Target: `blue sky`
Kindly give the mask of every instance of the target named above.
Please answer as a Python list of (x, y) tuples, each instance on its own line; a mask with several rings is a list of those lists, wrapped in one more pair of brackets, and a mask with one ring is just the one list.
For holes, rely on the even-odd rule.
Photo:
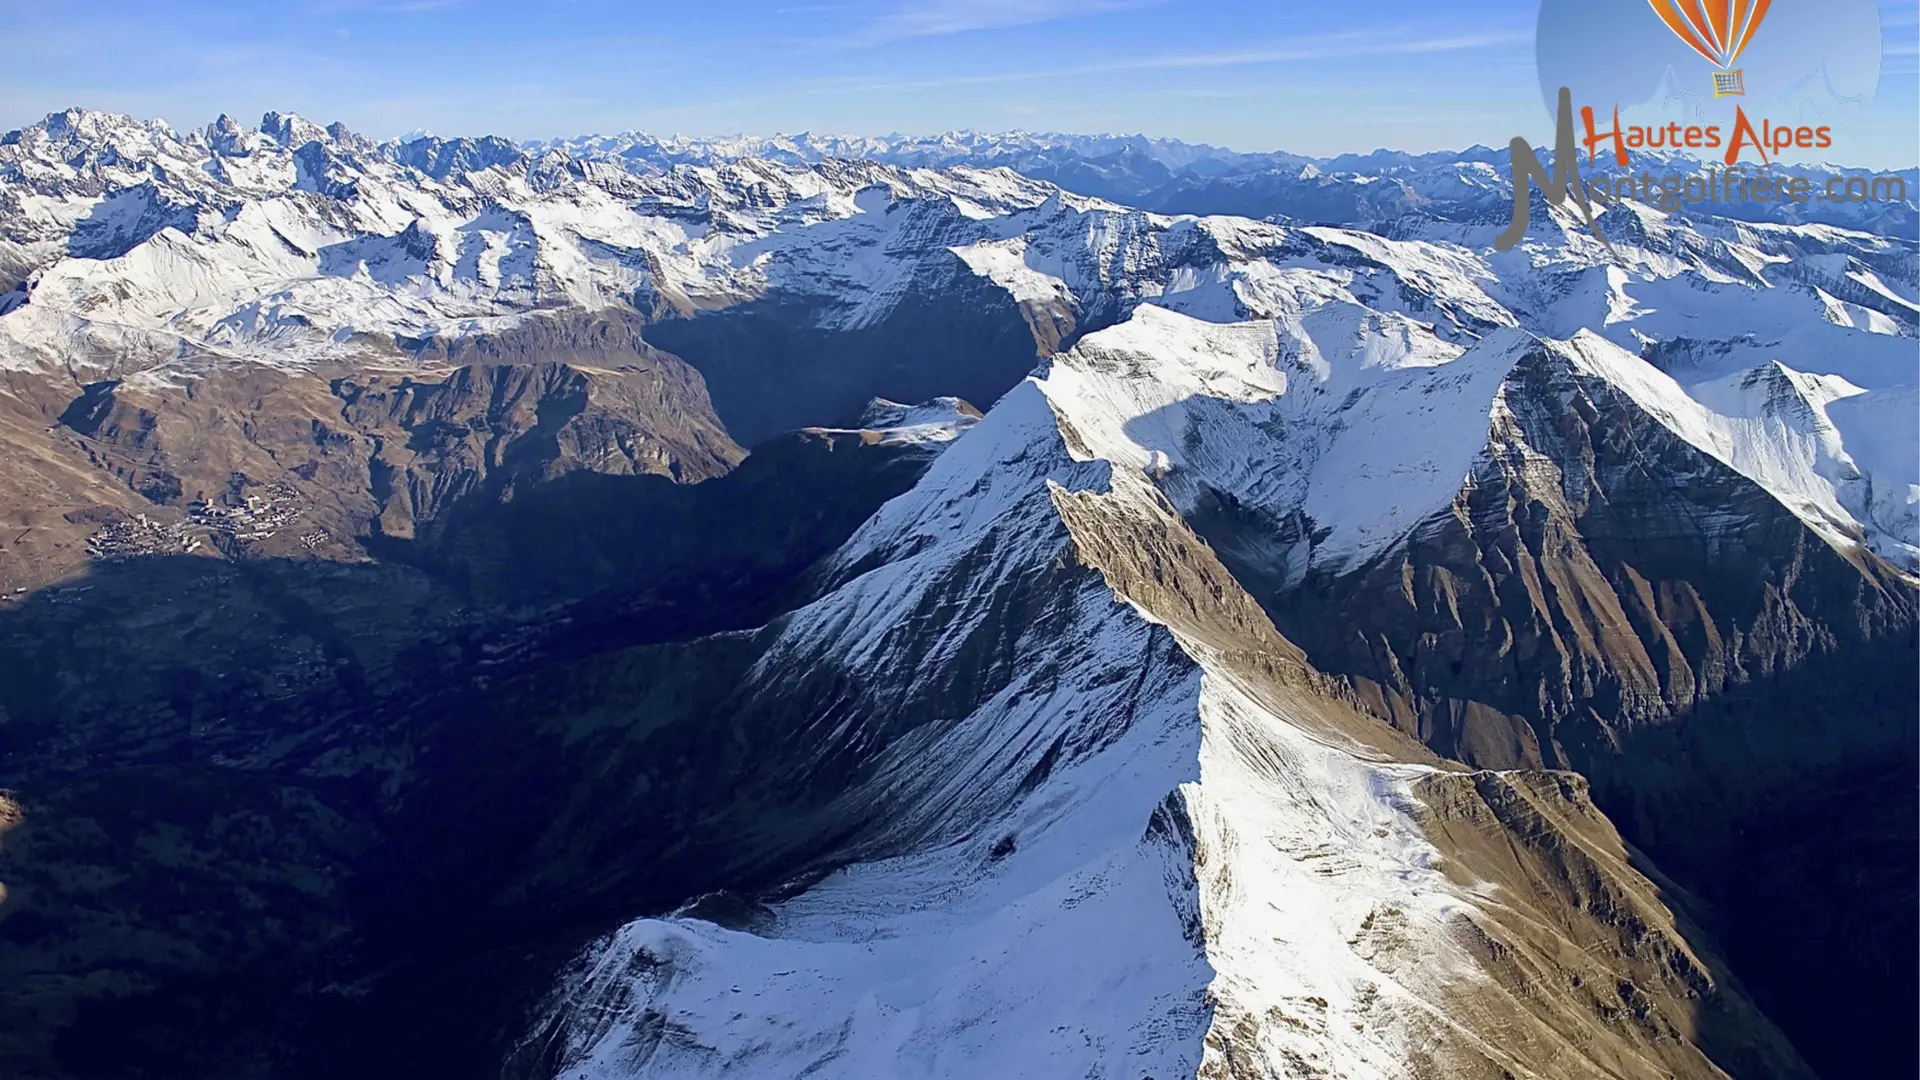
[[(1420, 151), (1551, 135), (1534, 76), (1534, 32), (1539, 0), (1381, 0), (1372, 4), (1167, 0), (758, 0), (736, 3), (652, 3), (597, 0), (0, 0), (0, 128), (13, 128), (70, 104), (165, 118), (178, 126), (198, 125), (225, 111), (250, 122), (272, 108), (386, 137), (422, 127), (443, 134), (494, 133), (523, 138), (631, 129), (703, 135), (801, 130), (870, 134), (963, 128), (1137, 132), (1231, 146), (1322, 154), (1387, 146)], [(1880, 0), (1886, 50), (1877, 107), (1851, 161), (1880, 166), (1917, 164), (1916, 0)]]

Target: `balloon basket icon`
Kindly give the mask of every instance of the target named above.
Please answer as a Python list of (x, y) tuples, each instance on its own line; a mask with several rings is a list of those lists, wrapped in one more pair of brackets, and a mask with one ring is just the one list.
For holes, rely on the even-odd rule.
[(1745, 94), (1742, 70), (1734, 66), (1761, 24), (1772, 0), (1648, 0), (1655, 13), (1680, 41), (1714, 66), (1713, 83), (1716, 98)]

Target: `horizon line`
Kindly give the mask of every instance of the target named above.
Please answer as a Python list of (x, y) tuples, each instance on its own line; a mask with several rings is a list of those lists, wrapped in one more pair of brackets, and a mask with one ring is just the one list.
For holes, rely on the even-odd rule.
[[(1344, 158), (1366, 158), (1389, 153), (1414, 158), (1460, 158), (1478, 151), (1502, 156), (1508, 150), (1479, 142), (1463, 147), (1419, 151), (1383, 146), (1324, 155), (1306, 154), (1281, 148), (1266, 150), (1238, 150), (1225, 145), (1136, 132), (957, 128), (919, 134), (896, 130), (881, 134), (803, 130), (762, 134), (746, 132), (700, 135), (677, 132), (666, 136), (640, 128), (518, 139), (494, 133), (443, 135), (424, 129), (382, 138), (355, 131), (341, 120), (320, 124), (298, 112), (273, 109), (263, 112), (259, 122), (249, 126), (225, 110), (203, 124), (182, 128), (164, 116), (142, 118), (130, 113), (75, 105), (43, 115), (39, 120), (0, 132), (4, 140), (59, 117), (74, 113), (119, 118), (143, 126), (157, 122), (178, 135), (203, 132), (225, 118), (256, 134), (264, 134), (268, 117), (294, 118), (324, 130), (335, 125), (378, 146), (404, 146), (427, 138), (449, 141), (497, 138), (522, 151), (565, 149), (570, 142), (640, 136), (659, 142), (678, 140), (709, 144), (735, 140), (774, 141), (784, 139), (933, 141), (952, 136), (1003, 138), (1142, 140), (1152, 144), (1167, 144), (1252, 158), (1278, 156), (1296, 158), (1300, 164), (1324, 164)], [(1920, 164), (1889, 168), (1821, 161), (1795, 164), (1886, 174), (1920, 171)], [(1631, 153), (1653, 157), (1683, 157), (1710, 164), (1710, 160), (1672, 150), (1662, 153), (1642, 148)], [(1534, 148), (1551, 152), (1551, 146), (1543, 142)], [(760, 157), (749, 153), (733, 160)], [(857, 157), (840, 160), (873, 160)]]

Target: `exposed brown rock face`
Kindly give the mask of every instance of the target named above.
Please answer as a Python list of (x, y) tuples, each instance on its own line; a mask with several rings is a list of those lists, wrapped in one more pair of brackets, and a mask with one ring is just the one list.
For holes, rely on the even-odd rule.
[[(1832, 1035), (1836, 995), (1892, 1023), (1888, 995), (1912, 1001), (1911, 965), (1894, 973), (1863, 942), (1912, 941), (1911, 922), (1892, 913), (1912, 891), (1913, 868), (1891, 836), (1914, 836), (1916, 591), (1912, 581), (1869, 552), (1838, 552), (1759, 487), (1690, 446), (1604, 383), (1577, 375), (1544, 353), (1523, 360), (1507, 383), (1481, 465), (1447, 511), (1423, 524), (1400, 549), (1346, 576), (1277, 581), (1229, 507), (1202, 510), (1208, 533), (1316, 665), (1349, 677), (1362, 701), (1439, 752), (1485, 768), (1570, 768), (1591, 777), (1598, 802), (1659, 865), (1720, 907), (1737, 969), (1751, 963), (1771, 973), (1757, 988), (1766, 1004), (1804, 1018), (1789, 1027), (1826, 1069), (1880, 1068), (1913, 1052), (1909, 1040), (1853, 1022), (1844, 1036)], [(1854, 812), (1885, 845), (1872, 886), (1850, 885), (1851, 869), (1819, 868), (1817, 815), (1798, 833), (1760, 825), (1793, 805), (1832, 807), (1822, 793), (1839, 785), (1863, 793)], [(1781, 904), (1824, 911), (1815, 919), (1847, 940), (1851, 975), (1814, 976), (1832, 960), (1762, 942), (1747, 926)], [(1812, 873), (1757, 886), (1750, 867), (1784, 860)], [(1844, 931), (1841, 895), (1867, 910), (1866, 927)], [(1825, 1003), (1806, 993), (1809, 978), (1828, 988)]]
[(1543, 356), (1523, 363), (1511, 381), (1482, 466), (1448, 512), (1418, 528), (1405, 548), (1345, 578), (1303, 582), (1272, 602), (1284, 626), (1297, 626), (1319, 662), (1369, 681), (1390, 716), (1437, 748), (1489, 766), (1585, 766), (1634, 729), (1672, 721), (1733, 688), (1912, 632), (1914, 586), (1871, 554), (1840, 554), (1760, 488), (1686, 444), (1607, 387), (1579, 379)]
[(111, 520), (141, 512), (151, 504), (115, 475), (97, 468), (52, 433), (59, 416), (79, 391), (34, 374), (0, 371), (0, 449), (7, 466), (0, 470), (0, 595), (12, 594), (57, 577), (84, 562), (86, 540)]
[(1480, 890), (1485, 900), (1460, 931), (1485, 970), (1496, 977), (1498, 994), (1460, 995), (1454, 1015), (1468, 1022), (1498, 1014), (1508, 1064), (1544, 1077), (1661, 1076), (1716, 1078), (1721, 1076), (1811, 1079), (1816, 1074), (1752, 1002), (1711, 946), (1714, 935), (1688, 917), (1677, 886), (1648, 874), (1590, 798), (1586, 782), (1576, 774), (1528, 771), (1436, 773), (1418, 788), (1436, 846), (1447, 853), (1449, 875)]
[(418, 383), (408, 379), (336, 380), (332, 389), (342, 400), (341, 416), (372, 441), (379, 452), (368, 464), (369, 487), (379, 509), (375, 527), (382, 536), (410, 537), (468, 496), (482, 492), (506, 500), (518, 490), (579, 469), (609, 475), (657, 475), (691, 483), (721, 475), (744, 456), (712, 419), (686, 407), (696, 401), (697, 378), (684, 371), (583, 369), (564, 364), (464, 366), (439, 383)]
[(0, 435), (22, 468), (9, 471), (0, 512), (13, 520), (0, 559), (0, 586), (19, 588), (70, 574), (90, 558), (201, 551), (274, 557), (363, 558), (366, 537), (412, 539), (463, 502), (501, 502), (536, 484), (579, 470), (611, 475), (657, 475), (687, 484), (724, 474), (744, 456), (709, 409), (699, 375), (675, 358), (644, 345), (628, 323), (569, 315), (531, 321), (509, 334), (417, 349), (424, 359), (458, 366), (295, 372), (231, 363), (173, 376), (150, 372), (73, 387), (55, 378), (16, 373)]
[[(1209, 548), (1171, 510), (1151, 520), (1100, 495), (1055, 492), (1081, 558), (1098, 567), (1114, 590), (1165, 622), (1188, 652), (1203, 651), (1279, 714), (1389, 759), (1439, 766), (1414, 786), (1423, 822), (1450, 878), (1474, 890), (1480, 906), (1458, 918), (1454, 930), (1490, 985), (1465, 981), (1432, 1025), (1412, 1075), (1440, 1078), (1528, 1076), (1568, 1080), (1622, 1077), (1765, 1078), (1808, 1080), (1815, 1075), (1733, 978), (1706, 928), (1691, 920), (1673, 883), (1654, 881), (1590, 798), (1587, 782), (1577, 774), (1531, 769), (1471, 772), (1424, 752), (1337, 682), (1307, 667), (1299, 650), (1277, 632)], [(1300, 1021), (1245, 1015), (1223, 1024), (1216, 1015), (1202, 1077), (1226, 1080), (1269, 1076), (1252, 1052), (1263, 1024)], [(1373, 950), (1390, 972), (1393, 952), (1404, 948), (1398, 912), (1385, 908), (1369, 919), (1357, 947)]]

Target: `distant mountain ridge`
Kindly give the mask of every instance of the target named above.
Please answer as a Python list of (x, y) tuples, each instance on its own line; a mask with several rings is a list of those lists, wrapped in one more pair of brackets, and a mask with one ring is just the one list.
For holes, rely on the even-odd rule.
[[(798, 167), (836, 160), (872, 162), (906, 168), (1005, 168), (1076, 193), (1157, 212), (1279, 217), (1303, 223), (1371, 227), (1408, 212), (1455, 220), (1489, 211), (1510, 197), (1508, 150), (1485, 146), (1417, 153), (1386, 149), (1318, 157), (1282, 151), (1241, 152), (1208, 144), (1139, 135), (956, 131), (933, 135), (848, 136), (809, 133), (712, 137), (660, 136), (638, 131), (515, 141), (496, 136), (450, 137), (422, 133), (376, 142), (335, 123), (321, 126), (291, 113), (268, 112), (253, 130), (224, 115), (202, 128), (179, 132), (163, 122), (71, 109), (0, 138), (0, 146), (34, 128), (91, 138), (132, 129), (232, 157), (274, 144), (291, 152), (313, 142), (410, 167), (441, 181), (495, 167), (529, 176), (605, 165), (648, 177), (686, 166), (716, 167), (751, 159)], [(1905, 184), (1905, 198), (1890, 203), (1730, 201), (1717, 199), (1687, 207), (1686, 213), (1756, 221), (1827, 224), (1910, 238), (1920, 229), (1920, 170), (1870, 170), (1823, 163), (1788, 168), (1820, 184), (1835, 176), (1898, 178)], [(1628, 174), (1645, 171), (1693, 173), (1720, 163), (1662, 152), (1636, 152)], [(1622, 171), (1603, 161), (1583, 166), (1588, 173)]]
[[(845, 157), (913, 167), (1005, 167), (1076, 192), (1164, 213), (1228, 213), (1260, 217), (1277, 214), (1307, 223), (1358, 225), (1417, 208), (1446, 218), (1483, 209), (1509, 191), (1509, 151), (1485, 146), (1417, 153), (1386, 149), (1316, 157), (1281, 151), (1239, 152), (1207, 144), (1138, 135), (957, 131), (931, 136), (894, 135), (866, 137), (802, 134), (714, 138), (660, 137), (640, 132), (528, 141), (520, 145), (532, 155), (557, 149), (588, 160), (611, 160), (638, 172), (689, 164), (714, 165), (751, 157), (798, 165)], [(1790, 208), (1776, 203), (1709, 201), (1696, 211), (1750, 220), (1819, 222), (1910, 236), (1919, 222), (1920, 170), (1869, 170), (1826, 164), (1788, 166), (1788, 172), (1821, 180), (1836, 176), (1900, 177), (1906, 181), (1906, 198), (1890, 205), (1808, 204)], [(1629, 171), (1696, 172), (1720, 163), (1660, 152), (1640, 152)], [(1611, 162), (1581, 163), (1590, 172), (1618, 172)], [(1363, 190), (1369, 184), (1390, 189), (1387, 195)]]

